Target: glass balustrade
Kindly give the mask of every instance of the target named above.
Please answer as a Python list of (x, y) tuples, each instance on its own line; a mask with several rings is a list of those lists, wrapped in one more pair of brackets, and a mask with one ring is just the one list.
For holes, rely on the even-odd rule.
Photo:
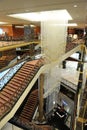
[(0, 90), (3, 88), (12, 77), (20, 68), (25, 62), (25, 61), (18, 64), (4, 72), (1, 74), (3, 75), (1, 79), (0, 80)]

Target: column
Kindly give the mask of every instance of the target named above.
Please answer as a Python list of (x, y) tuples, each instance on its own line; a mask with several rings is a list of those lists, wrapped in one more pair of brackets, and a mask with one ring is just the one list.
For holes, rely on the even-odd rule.
[(39, 78), (39, 115), (38, 120), (41, 124), (43, 122), (45, 118), (44, 117), (43, 107), (44, 105), (43, 95), (44, 85), (44, 74), (41, 74)]

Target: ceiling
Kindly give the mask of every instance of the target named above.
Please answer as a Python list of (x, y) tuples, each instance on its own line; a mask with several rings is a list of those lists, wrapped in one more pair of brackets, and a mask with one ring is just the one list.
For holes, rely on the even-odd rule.
[[(30, 21), (22, 20), (15, 18), (13, 18), (6, 15), (17, 13), (24, 13), (41, 11), (54, 10), (67, 9), (67, 10), (70, 14), (72, 16), (73, 20), (69, 21), (69, 23), (77, 23), (79, 28), (85, 28), (86, 25), (87, 27), (87, 0), (0, 0), (0, 21), (7, 22), (9, 23), (7, 24), (27, 24), (31, 23)], [(73, 7), (76, 5), (77, 5), (77, 7)]]

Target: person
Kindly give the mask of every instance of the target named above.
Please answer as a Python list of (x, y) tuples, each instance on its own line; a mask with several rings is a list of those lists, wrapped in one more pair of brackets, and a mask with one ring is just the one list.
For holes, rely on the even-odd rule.
[(4, 35), (4, 40), (7, 41), (8, 41), (8, 35), (6, 31)]

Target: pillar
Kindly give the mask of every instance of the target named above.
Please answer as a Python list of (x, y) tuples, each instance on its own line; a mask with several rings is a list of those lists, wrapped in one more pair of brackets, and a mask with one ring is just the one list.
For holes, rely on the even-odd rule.
[(46, 94), (46, 98), (47, 100), (46, 105), (47, 103), (46, 108), (47, 106), (46, 111), (46, 113), (48, 113), (53, 109), (54, 105), (56, 105), (57, 100), (58, 96), (57, 96), (59, 91), (60, 85), (60, 81), (61, 73), (59, 69), (60, 69), (59, 67), (61, 63), (59, 63), (53, 66), (51, 66), (55, 61), (57, 62), (60, 57), (65, 54), (66, 44), (67, 31), (67, 27), (66, 25), (68, 22), (69, 21), (65, 18), (64, 20), (65, 13), (64, 15), (60, 13), (67, 12), (63, 10), (58, 10), (60, 11), (50, 11), (46, 12), (49, 13), (44, 15), (48, 17), (46, 18), (48, 19), (41, 21), (41, 50), (42, 48), (41, 52), (43, 56), (44, 54), (45, 59), (45, 63), (48, 64), (50, 64), (50, 66), (47, 71), (45, 75), (45, 81), (44, 90)]
[(44, 104), (43, 95), (43, 91), (44, 87), (43, 89), (44, 83), (44, 74), (41, 74), (39, 78), (39, 115), (38, 120), (41, 124), (44, 120), (44, 113), (43, 108)]

